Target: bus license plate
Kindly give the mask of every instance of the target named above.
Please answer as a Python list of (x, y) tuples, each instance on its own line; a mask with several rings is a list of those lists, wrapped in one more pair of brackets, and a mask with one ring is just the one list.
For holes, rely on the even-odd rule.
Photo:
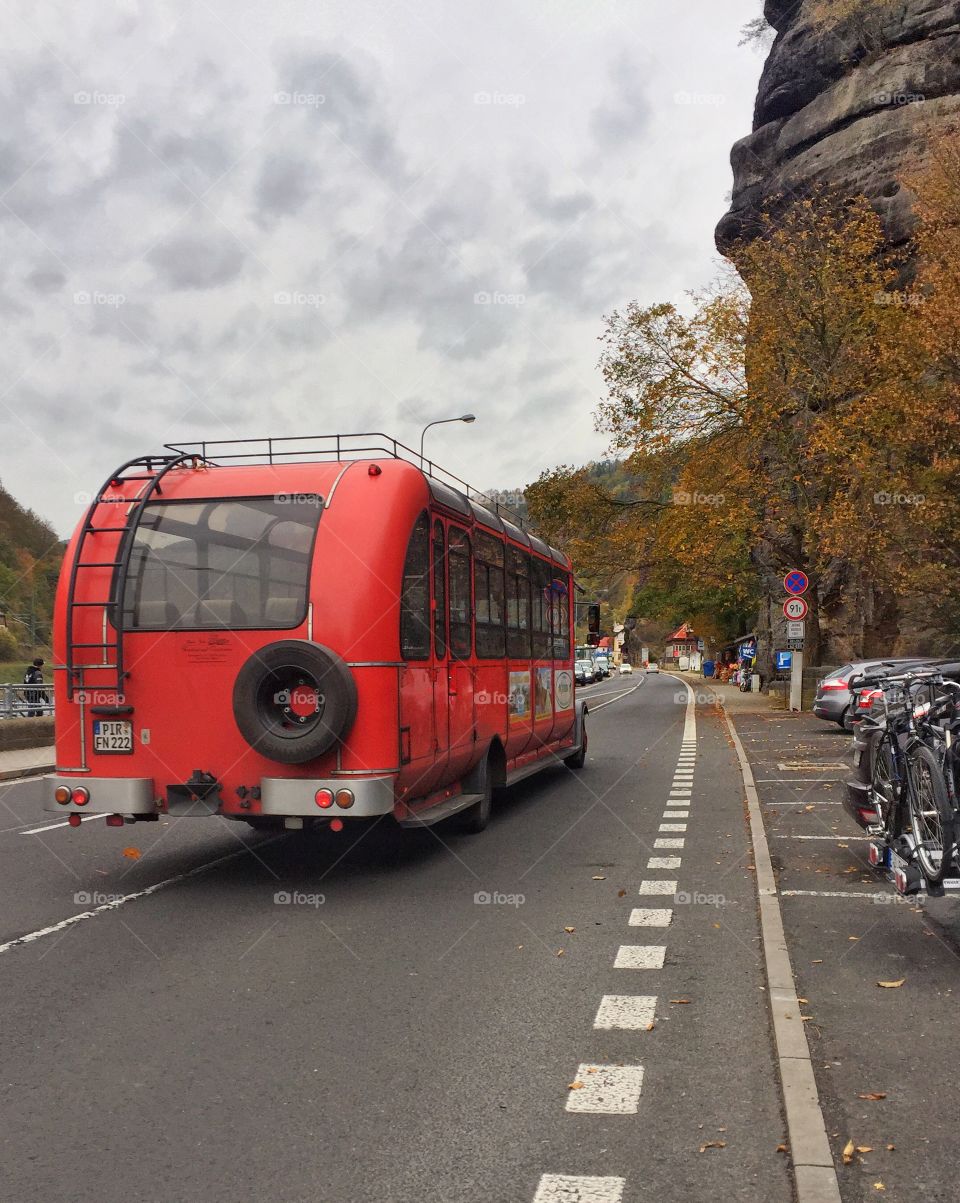
[(133, 753), (133, 737), (132, 722), (127, 720), (107, 721), (96, 720), (93, 725), (93, 739), (94, 751), (98, 753)]

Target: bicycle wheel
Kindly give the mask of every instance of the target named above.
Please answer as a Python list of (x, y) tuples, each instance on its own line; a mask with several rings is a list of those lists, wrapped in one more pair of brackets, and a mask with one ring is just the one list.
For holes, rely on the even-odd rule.
[(897, 812), (897, 785), (895, 781), (889, 737), (883, 735), (873, 752), (873, 764), (870, 785), (870, 797), (877, 812), (878, 821), (882, 824), (886, 838), (890, 841), (899, 833), (893, 829)]
[(954, 841), (954, 818), (940, 764), (934, 752), (928, 747), (922, 745), (911, 750), (908, 755), (908, 805), (911, 829), (915, 842), (918, 861), (924, 877), (932, 884), (939, 884), (952, 864)]

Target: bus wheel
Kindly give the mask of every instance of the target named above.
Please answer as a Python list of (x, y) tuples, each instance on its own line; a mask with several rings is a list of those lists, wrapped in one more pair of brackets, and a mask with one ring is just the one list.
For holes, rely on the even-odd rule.
[(469, 834), (480, 834), (488, 825), (492, 814), (493, 792), (492, 775), (489, 755), (479, 770), (472, 774), (470, 793), (480, 794), (478, 801), (462, 811), (457, 817), (457, 824), (460, 830)]
[(577, 770), (582, 769), (585, 763), (588, 744), (588, 734), (584, 725), (582, 744), (578, 751), (572, 755), (565, 759), (565, 763), (570, 769)]
[(351, 670), (337, 654), (324, 646), (308, 641), (290, 639), (269, 644), (253, 654), (240, 669), (233, 689), (233, 714), (240, 732), (249, 744), (266, 758), (285, 764), (300, 764), (318, 758), (342, 740), (352, 726), (357, 710), (357, 691)]

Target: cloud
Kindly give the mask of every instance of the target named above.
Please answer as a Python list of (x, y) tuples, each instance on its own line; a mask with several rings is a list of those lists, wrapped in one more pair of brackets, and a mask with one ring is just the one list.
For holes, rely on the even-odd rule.
[(236, 279), (244, 267), (245, 252), (236, 239), (225, 231), (209, 227), (205, 232), (176, 233), (149, 250), (146, 257), (156, 270), (160, 281), (169, 288), (180, 290), (201, 290), (212, 289)]

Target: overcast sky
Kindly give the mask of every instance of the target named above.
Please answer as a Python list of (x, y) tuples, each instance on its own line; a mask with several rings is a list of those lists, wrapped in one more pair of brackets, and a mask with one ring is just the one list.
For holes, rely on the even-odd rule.
[(606, 449), (590, 416), (604, 393), (596, 364), (603, 315), (631, 300), (674, 299), (709, 280), (717, 268), (712, 229), (727, 205), (730, 145), (748, 131), (762, 56), (738, 45), (741, 27), (758, 13), (759, 0), (455, 0), (180, 1), (176, 4), (117, 0), (106, 4), (5, 5), (0, 166), (3, 484), (66, 535), (81, 514), (76, 495), (92, 490), (118, 462), (176, 439), (383, 430), (415, 445), (425, 421), (471, 410), (479, 421), (430, 431), (428, 454), (479, 487), (521, 487), (558, 463), (585, 463)]

